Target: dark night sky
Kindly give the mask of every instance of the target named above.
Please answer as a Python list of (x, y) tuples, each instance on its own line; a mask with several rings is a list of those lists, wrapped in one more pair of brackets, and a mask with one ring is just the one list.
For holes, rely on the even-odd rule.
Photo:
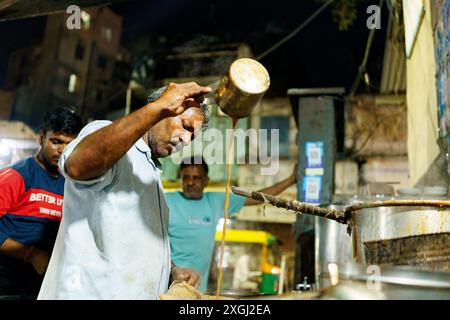
[(38, 17), (34, 18), (16, 20), (0, 22), (0, 37), (1, 41), (0, 50), (0, 88), (3, 87), (4, 80), (10, 53), (15, 50), (24, 46), (26, 46), (34, 42), (39, 43), (42, 38), (46, 21), (46, 17)]
[[(176, 46), (188, 41), (203, 39), (214, 39), (220, 42), (244, 42), (250, 45), (253, 54), (257, 56), (295, 29), (321, 5), (314, 0), (240, 1), (173, 0), (169, 1), (155, 0), (136, 0), (113, 5), (112, 9), (123, 16), (123, 25), (122, 44), (126, 46), (144, 35), (165, 36), (169, 46)], [(332, 21), (329, 7), (292, 39), (260, 61), (268, 70), (271, 77), (271, 94), (285, 94), (288, 88), (297, 87), (345, 86), (348, 93), (353, 82), (362, 59), (369, 31), (366, 26), (366, 7), (372, 4), (378, 4), (379, 0), (360, 1), (357, 20), (348, 31), (339, 31), (336, 23)], [(11, 51), (41, 37), (45, 26), (45, 17), (0, 22), (0, 34), (3, 44), (0, 49), (0, 88), (2, 85), (8, 57)], [(383, 7), (382, 29), (377, 31), (368, 62), (369, 73), (375, 84), (379, 81), (387, 24), (387, 8)]]

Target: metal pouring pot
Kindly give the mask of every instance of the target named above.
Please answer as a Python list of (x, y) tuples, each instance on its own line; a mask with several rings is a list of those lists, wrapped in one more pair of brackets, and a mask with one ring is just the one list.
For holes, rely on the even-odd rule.
[(242, 58), (234, 61), (231, 65), (227, 74), (217, 83), (211, 85), (213, 92), (205, 97), (205, 104), (217, 104), (225, 114), (233, 118), (243, 118), (249, 116), (252, 111), (261, 99), (270, 86), (270, 78), (268, 73), (264, 66), (254, 59), (246, 58)]

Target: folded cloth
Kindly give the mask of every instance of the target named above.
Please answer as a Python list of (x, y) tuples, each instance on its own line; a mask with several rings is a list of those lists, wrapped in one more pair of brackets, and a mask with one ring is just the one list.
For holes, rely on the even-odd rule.
[(186, 281), (174, 281), (170, 286), (168, 291), (164, 294), (160, 294), (160, 300), (234, 300), (231, 298), (221, 296), (217, 297), (214, 295), (209, 295), (203, 294), (196, 288), (186, 283)]

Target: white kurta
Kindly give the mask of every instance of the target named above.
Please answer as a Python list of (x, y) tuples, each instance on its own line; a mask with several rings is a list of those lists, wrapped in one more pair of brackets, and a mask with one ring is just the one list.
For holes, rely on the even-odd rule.
[(159, 172), (151, 158), (151, 151), (141, 138), (103, 177), (90, 181), (73, 181), (64, 171), (65, 161), (80, 141), (89, 134), (111, 123), (110, 121), (94, 121), (83, 128), (78, 137), (68, 145), (61, 156), (59, 166), (66, 179), (62, 220), (52, 255), (38, 299), (157, 299), (160, 293), (167, 291), (170, 269), (170, 251), (167, 233), (168, 223), (168, 210), (159, 176)]

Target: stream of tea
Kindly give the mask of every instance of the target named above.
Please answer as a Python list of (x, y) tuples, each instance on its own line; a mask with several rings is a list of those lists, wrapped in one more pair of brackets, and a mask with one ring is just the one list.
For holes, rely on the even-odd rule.
[(226, 189), (225, 193), (224, 214), (224, 219), (223, 223), (220, 250), (220, 255), (218, 273), (216, 293), (216, 297), (219, 298), (220, 293), (222, 285), (223, 260), (225, 239), (227, 224), (228, 213), (229, 201), (229, 195), (231, 187), (231, 166), (233, 157), (234, 135), (235, 129), (238, 119), (236, 118), (232, 118), (232, 129), (231, 138), (229, 142), (228, 148), (227, 161), (227, 170)]

